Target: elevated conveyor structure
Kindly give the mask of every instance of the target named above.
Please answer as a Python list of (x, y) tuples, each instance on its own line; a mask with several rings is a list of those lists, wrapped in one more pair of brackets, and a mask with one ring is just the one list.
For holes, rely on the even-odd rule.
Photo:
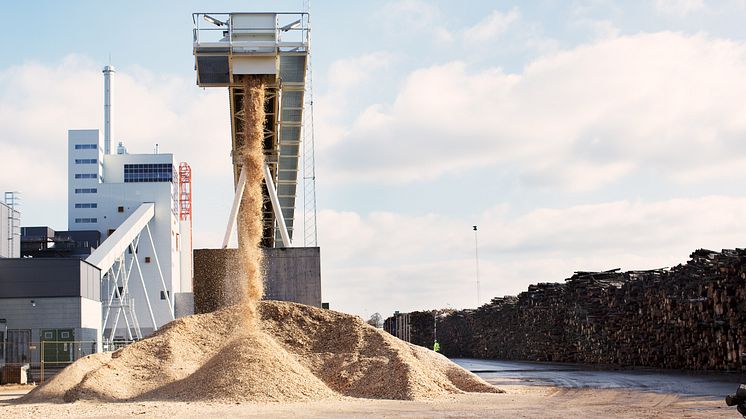
[(262, 243), (264, 247), (290, 247), (294, 229), (294, 217), (298, 185), (298, 178), (310, 37), (309, 17), (307, 13), (193, 13), (193, 48), (198, 85), (202, 87), (227, 87), (229, 91), (229, 104), (231, 116), (232, 151), (236, 197), (225, 238), (230, 237), (236, 217), (243, 187), (241, 180), (241, 160), (237, 158), (244, 137), (241, 131), (245, 115), (243, 104), (244, 78), (259, 75), (266, 79), (264, 140), (265, 170), (263, 217), (264, 229)]
[(164, 277), (149, 225), (155, 217), (155, 203), (146, 202), (140, 205), (85, 261), (99, 268), (103, 275), (102, 287), (106, 292), (102, 304), (104, 314), (102, 330), (110, 330), (110, 335), (105, 338), (107, 344), (113, 343), (120, 319), (123, 318), (127, 339), (134, 340), (144, 338), (134, 307), (135, 302), (130, 295), (130, 288), (134, 282), (142, 287), (145, 300), (153, 330), (159, 330), (149, 296), (148, 288), (138, 258), (141, 238), (145, 238), (155, 260), (160, 278), (160, 290), (169, 308), (170, 320), (174, 319), (174, 305)]

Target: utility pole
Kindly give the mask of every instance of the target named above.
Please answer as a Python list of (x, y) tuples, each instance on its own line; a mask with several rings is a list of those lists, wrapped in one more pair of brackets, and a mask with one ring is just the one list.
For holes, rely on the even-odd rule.
[(473, 226), (475, 245), (475, 260), (476, 276), (477, 298), (477, 307), (481, 306), (480, 286), (479, 271), (479, 267), (478, 244), (478, 232), (477, 225)]

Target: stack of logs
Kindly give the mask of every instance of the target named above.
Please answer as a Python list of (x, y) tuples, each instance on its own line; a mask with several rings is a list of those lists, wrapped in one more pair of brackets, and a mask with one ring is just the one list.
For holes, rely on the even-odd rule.
[(601, 272), (577, 272), (563, 283), (540, 283), (515, 297), (493, 298), (491, 302), (475, 310), (410, 312), (411, 342), (423, 346), (431, 346), (434, 338), (434, 324), (437, 318), (437, 337), (446, 356), (539, 361), (572, 362), (609, 365), (685, 369), (730, 370), (746, 370), (746, 250), (740, 249), (717, 252), (701, 249), (692, 253), (690, 262), (670, 269), (622, 272), (616, 270)]

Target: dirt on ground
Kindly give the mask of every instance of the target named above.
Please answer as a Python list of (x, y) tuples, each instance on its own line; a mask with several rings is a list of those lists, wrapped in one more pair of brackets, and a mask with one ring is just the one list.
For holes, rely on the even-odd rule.
[[(62, 404), (51, 402), (28, 404), (0, 401), (0, 417), (104, 417), (121, 416), (160, 417), (285, 417), (366, 418), (370, 417), (411, 418), (554, 418), (563, 419), (592, 418), (741, 418), (735, 409), (726, 407), (722, 400), (684, 397), (668, 394), (636, 391), (587, 389), (564, 389), (553, 387), (510, 385), (503, 388), (507, 391), (502, 394), (473, 393), (454, 395), (434, 400), (407, 401), (342, 398), (338, 400), (278, 403), (242, 402), (238, 403), (150, 401), (108, 403), (89, 401)], [(0, 398), (3, 391), (0, 386)]]

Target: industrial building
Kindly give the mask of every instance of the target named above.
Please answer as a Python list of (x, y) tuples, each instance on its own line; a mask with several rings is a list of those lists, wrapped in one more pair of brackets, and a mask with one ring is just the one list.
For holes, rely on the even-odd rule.
[(0, 363), (17, 364), (31, 363), (36, 365), (42, 360), (53, 363), (73, 361), (81, 356), (101, 350), (101, 309), (100, 294), (101, 274), (98, 268), (82, 260), (74, 258), (16, 258), (0, 260), (0, 334), (2, 339)]
[[(189, 268), (191, 256), (191, 229), (188, 221), (182, 224), (179, 187), (179, 165), (171, 154), (129, 154), (120, 142), (116, 154), (111, 154), (109, 146), (100, 142), (98, 130), (70, 130), (68, 136), (68, 228), (71, 232), (95, 230), (99, 232), (105, 243), (145, 202), (153, 205), (154, 215), (145, 225), (145, 236), (139, 238), (123, 257), (121, 267), (118, 262), (110, 267), (111, 272), (105, 272), (102, 288), (105, 320), (104, 334), (112, 339), (117, 337), (129, 339), (145, 336), (164, 324), (174, 319), (176, 312), (190, 313), (189, 297), (182, 294), (191, 292), (191, 272)], [(119, 280), (116, 269), (126, 276), (130, 273), (130, 281)], [(182, 260), (188, 265), (182, 273)], [(112, 310), (122, 314), (121, 320)], [(113, 327), (118, 330), (112, 334)]]
[(177, 162), (172, 154), (129, 154), (121, 141), (115, 151), (111, 146), (112, 125), (111, 102), (113, 66), (106, 66), (103, 71), (105, 115), (103, 139), (97, 129), (69, 130), (68, 135), (68, 231), (56, 231), (48, 227), (20, 227), (20, 215), (16, 209), (18, 194), (6, 193), (6, 204), (0, 205), (0, 282), (0, 324), (3, 351), (0, 363), (39, 362), (52, 355), (42, 353), (46, 342), (71, 342), (54, 349), (78, 351), (54, 355), (62, 359), (110, 346), (115, 342), (125, 342), (143, 338), (178, 316), (193, 314), (191, 256), (191, 170), (188, 164)]

